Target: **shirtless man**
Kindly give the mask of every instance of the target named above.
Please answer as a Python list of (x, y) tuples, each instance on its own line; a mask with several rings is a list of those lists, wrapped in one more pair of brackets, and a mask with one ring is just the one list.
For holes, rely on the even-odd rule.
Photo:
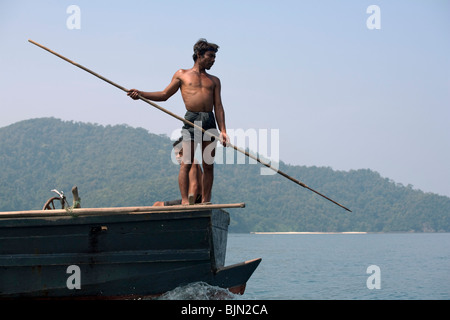
[[(204, 39), (200, 39), (194, 46), (194, 52), (193, 56), (194, 66), (190, 69), (180, 69), (174, 74), (170, 83), (163, 91), (153, 92), (145, 92), (134, 89), (129, 90), (127, 95), (135, 100), (139, 99), (139, 95), (147, 99), (155, 101), (166, 101), (180, 89), (187, 111), (184, 119), (196, 124), (200, 121), (203, 129), (207, 130), (214, 129), (216, 121), (220, 134), (221, 143), (226, 146), (228, 138), (226, 133), (225, 116), (221, 98), (221, 86), (219, 78), (207, 73), (214, 63), (218, 46), (208, 42)], [(202, 184), (202, 203), (210, 203), (214, 174), (213, 159), (215, 155), (215, 147), (216, 141), (212, 141), (206, 134), (201, 139), (195, 138), (194, 131), (199, 131), (186, 124), (183, 127), (183, 138), (182, 147), (184, 151), (178, 179), (183, 204), (189, 204), (188, 194), (189, 174), (191, 167), (194, 162), (194, 155), (197, 144), (201, 144), (202, 152), (203, 179)], [(213, 148), (207, 146), (213, 143)], [(206, 154), (204, 149), (211, 153)]]

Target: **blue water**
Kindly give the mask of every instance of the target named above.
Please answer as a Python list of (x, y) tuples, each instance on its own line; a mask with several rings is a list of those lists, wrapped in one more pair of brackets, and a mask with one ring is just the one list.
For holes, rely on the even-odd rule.
[[(248, 282), (245, 294), (236, 298), (251, 300), (276, 300), (280, 299), (297, 300), (317, 299), (321, 300), (342, 299), (364, 299), (415, 300), (419, 299), (450, 300), (450, 233), (415, 233), (413, 234), (290, 234), (229, 234), (227, 250), (226, 265), (262, 257), (262, 261)], [(367, 284), (368, 278), (376, 275), (366, 271), (371, 264), (379, 267), (378, 278), (381, 289), (369, 289)]]

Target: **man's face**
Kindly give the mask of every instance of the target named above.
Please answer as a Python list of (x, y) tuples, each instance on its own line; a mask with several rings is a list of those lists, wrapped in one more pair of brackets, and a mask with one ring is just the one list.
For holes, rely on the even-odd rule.
[(176, 159), (179, 164), (181, 164), (182, 160), (183, 153), (183, 149), (181, 148), (174, 148), (174, 152)]
[(206, 70), (208, 70), (211, 68), (215, 61), (216, 56), (215, 52), (211, 51), (207, 51), (203, 56), (199, 56), (201, 65), (205, 67)]

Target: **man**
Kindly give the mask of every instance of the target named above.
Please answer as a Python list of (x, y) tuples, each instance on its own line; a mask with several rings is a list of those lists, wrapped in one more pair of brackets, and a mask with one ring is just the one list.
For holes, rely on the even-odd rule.
[[(202, 184), (203, 172), (201, 167), (195, 158), (194, 162), (189, 172), (188, 195), (188, 200), (190, 205), (200, 203), (202, 203)], [(173, 149), (175, 157), (177, 162), (181, 165), (182, 161), (183, 151), (181, 141), (184, 139), (181, 136), (178, 140), (173, 143)], [(163, 201), (158, 201), (153, 204), (153, 206), (167, 206), (178, 205), (182, 204), (182, 199), (177, 200)]]
[[(139, 99), (139, 95), (147, 99), (155, 101), (166, 101), (180, 89), (187, 111), (184, 118), (192, 123), (201, 122), (202, 129), (207, 130), (216, 129), (216, 120), (220, 135), (221, 143), (226, 146), (228, 139), (226, 132), (225, 117), (224, 110), (221, 99), (221, 84), (219, 78), (209, 74), (205, 71), (210, 69), (215, 61), (216, 53), (219, 47), (215, 44), (209, 43), (204, 39), (200, 39), (194, 46), (194, 52), (193, 56), (194, 66), (190, 69), (180, 69), (174, 74), (170, 83), (163, 91), (153, 92), (144, 92), (132, 89), (126, 94), (135, 100)], [(201, 144), (203, 173), (202, 188), (202, 203), (210, 203), (214, 172), (213, 161), (215, 154), (215, 147), (216, 141), (211, 141), (210, 137), (202, 134), (199, 142), (194, 133), (199, 130), (185, 124), (183, 128), (183, 138), (182, 147), (184, 151), (178, 179), (183, 204), (189, 204), (188, 194), (189, 174), (192, 165), (197, 144)]]

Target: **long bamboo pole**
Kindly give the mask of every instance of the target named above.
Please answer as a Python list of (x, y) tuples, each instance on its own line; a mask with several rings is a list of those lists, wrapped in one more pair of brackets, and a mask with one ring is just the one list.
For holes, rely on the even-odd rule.
[[(326, 199), (350, 212), (351, 210), (342, 205), (326, 196), (311, 188), (302, 182), (290, 176), (278, 169), (256, 156), (228, 142), (227, 146), (232, 148), (236, 150), (255, 160), (266, 167), (271, 169), (277, 173), (297, 184), (317, 194)], [(122, 86), (85, 67), (61, 55), (38, 43), (34, 41), (29, 39), (28, 41), (33, 44), (72, 64), (110, 84), (122, 90), (123, 91), (128, 92), (129, 90)], [(200, 130), (211, 137), (218, 139), (220, 139), (219, 137), (205, 130), (201, 127), (179, 116), (160, 106), (152, 101), (145, 98), (140, 95), (139, 94), (138, 98), (143, 101), (162, 111), (167, 114), (191, 126)]]

